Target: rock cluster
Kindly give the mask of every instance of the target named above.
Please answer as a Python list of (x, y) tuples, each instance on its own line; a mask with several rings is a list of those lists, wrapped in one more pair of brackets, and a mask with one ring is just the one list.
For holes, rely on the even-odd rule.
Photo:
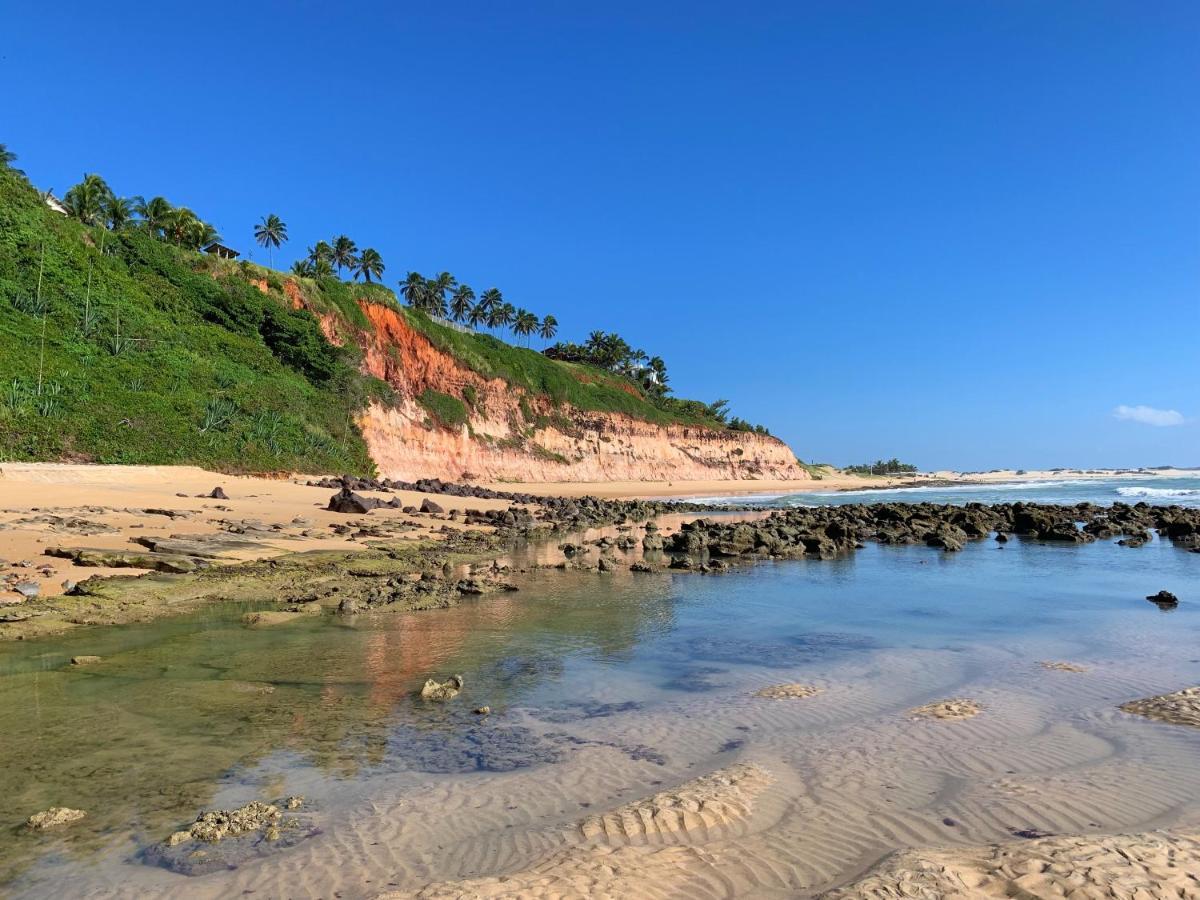
[(890, 504), (863, 504), (782, 510), (754, 523), (700, 519), (685, 525), (664, 543), (667, 553), (713, 557), (831, 558), (860, 548), (867, 539), (886, 544), (922, 544), (947, 551), (961, 550), (967, 542), (986, 538), (993, 533), (1007, 541), (1008, 532), (1043, 541), (1085, 543), (1122, 534), (1142, 535), (1152, 528), (1181, 547), (1200, 545), (1200, 509), (1119, 504), (1107, 507), (1086, 503), (1070, 506), (1027, 504)]

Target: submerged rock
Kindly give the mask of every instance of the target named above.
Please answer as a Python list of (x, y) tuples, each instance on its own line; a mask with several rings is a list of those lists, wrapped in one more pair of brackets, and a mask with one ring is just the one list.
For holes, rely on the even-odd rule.
[(148, 848), (143, 856), (144, 863), (163, 867), (184, 875), (198, 875), (233, 868), (252, 859), (289, 847), (319, 832), (302, 818), (284, 816), (284, 809), (297, 811), (303, 804), (303, 797), (293, 796), (274, 803), (254, 801), (236, 809), (204, 811), (189, 827), (174, 832), (161, 842)]
[(927, 704), (909, 711), (909, 715), (920, 718), (930, 718), (940, 720), (961, 720), (971, 718), (979, 714), (982, 710), (982, 706), (974, 700), (962, 698), (954, 698)]
[(1178, 606), (1179, 601), (1176, 595), (1166, 590), (1162, 590), (1152, 595), (1147, 595), (1146, 599), (1155, 604), (1161, 609), (1172, 609)]
[(73, 666), (81, 666), (88, 665), (100, 662), (102, 658), (96, 655), (81, 655), (72, 657), (70, 661)]
[(443, 702), (450, 700), (458, 696), (464, 684), (464, 678), (460, 675), (453, 675), (444, 682), (438, 682), (433, 679), (427, 679), (420, 692), (421, 699)]
[(81, 810), (64, 807), (53, 807), (47, 810), (31, 815), (26, 822), (26, 828), (38, 831), (61, 827), (75, 823), (85, 818), (87, 813)]

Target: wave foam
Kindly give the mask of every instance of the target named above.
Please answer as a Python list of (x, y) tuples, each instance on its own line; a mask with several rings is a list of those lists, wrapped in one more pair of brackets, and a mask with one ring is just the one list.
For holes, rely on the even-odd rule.
[(1159, 498), (1183, 498), (1200, 496), (1200, 488), (1193, 489), (1185, 488), (1160, 488), (1138, 487), (1118, 487), (1115, 491), (1119, 496), (1126, 497)]

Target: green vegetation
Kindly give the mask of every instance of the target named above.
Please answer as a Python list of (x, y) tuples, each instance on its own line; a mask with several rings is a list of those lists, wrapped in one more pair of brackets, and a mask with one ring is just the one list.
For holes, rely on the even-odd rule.
[[(372, 328), (361, 301), (388, 306), (438, 347), (484, 377), (503, 379), (520, 395), (522, 443), (547, 426), (571, 434), (577, 426), (558, 408), (625, 415), (659, 425), (680, 424), (766, 433), (766, 429), (729, 416), (726, 400), (707, 403), (670, 397), (665, 362), (633, 348), (617, 335), (594, 331), (585, 344), (556, 344), (543, 354), (527, 348), (534, 335), (548, 342), (558, 334), (558, 320), (513, 307), (495, 287), (479, 295), (446, 271), (430, 279), (411, 271), (400, 287), (408, 308), (380, 280), (386, 270), (381, 256), (344, 235), (314, 244), (287, 275), (251, 263), (198, 252), (221, 239), (214, 226), (161, 196), (120, 198), (98, 174), (88, 174), (63, 197), (64, 217), (11, 165), (16, 157), (0, 144), (0, 460), (70, 458), (107, 463), (187, 463), (250, 471), (291, 469), (367, 472), (372, 467), (353, 415), (372, 399), (392, 401), (390, 387), (359, 372), (364, 334)], [(481, 399), (469, 386), (460, 398), (428, 389), (418, 399), (433, 426), (461, 429)], [(254, 226), (254, 240), (271, 253), (288, 241), (288, 225), (271, 213)], [(447, 317), (475, 328), (508, 329), (519, 346), (441, 320)], [(337, 334), (337, 347), (321, 328)], [(344, 272), (362, 282), (342, 281)], [(534, 448), (543, 458), (560, 457)]]
[(844, 471), (854, 474), (867, 475), (878, 475), (909, 474), (915, 473), (919, 470), (915, 465), (904, 463), (895, 458), (888, 460), (878, 460), (873, 463), (869, 463), (847, 466)]
[(468, 410), (466, 404), (457, 398), (431, 389), (426, 389), (416, 400), (430, 415), (441, 426), (449, 428), (460, 428), (468, 422)]
[[(188, 463), (250, 471), (296, 469), (368, 472), (372, 465), (352, 420), (353, 411), (373, 396), (387, 396), (387, 386), (358, 374), (355, 353), (330, 346), (310, 313), (293, 310), (275, 284), (264, 295), (248, 278), (270, 279), (264, 270), (196, 254), (197, 219), (157, 198), (132, 204), (147, 215), (139, 224), (121, 220), (99, 179), (85, 180), (88, 187), (72, 191), (72, 201), (86, 222), (54, 213), (18, 171), (0, 165), (0, 458), (29, 460), (63, 458), (114, 463)], [(340, 309), (345, 301), (334, 293), (324, 299)]]
[(438, 322), (419, 309), (404, 307), (402, 311), (408, 322), (440, 349), (454, 356), (469, 368), (488, 378), (499, 378), (531, 395), (548, 397), (554, 405), (567, 404), (586, 411), (623, 413), (656, 424), (689, 424), (720, 428), (726, 423), (713, 415), (713, 405), (670, 398), (671, 403), (660, 406), (626, 377), (592, 366), (556, 361), (534, 351), (510, 345), (490, 335), (463, 332)]

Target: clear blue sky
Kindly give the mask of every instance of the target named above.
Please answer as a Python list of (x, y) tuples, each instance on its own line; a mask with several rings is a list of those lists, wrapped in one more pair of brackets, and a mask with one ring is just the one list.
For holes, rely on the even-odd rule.
[[(283, 268), (316, 240), (344, 232), (382, 252), (392, 286), (407, 270), (450, 271), (479, 290), (497, 285), (514, 304), (557, 315), (565, 338), (602, 327), (666, 359), (680, 395), (730, 399), (735, 413), (770, 426), (804, 457), (845, 463), (893, 454), (928, 467), (1200, 463), (1200, 3), (986, 0), (783, 3), (461, 2), (439, 4), (3, 4), (0, 71), (5, 86), (0, 135), (38, 186), (62, 191), (87, 171), (99, 171), (121, 194), (163, 194), (215, 223), (233, 246), (250, 251), (252, 223), (274, 211), (288, 222), (292, 240), (278, 261)], [(1117, 405), (1177, 411), (1183, 424), (1157, 426), (1113, 415)]]

